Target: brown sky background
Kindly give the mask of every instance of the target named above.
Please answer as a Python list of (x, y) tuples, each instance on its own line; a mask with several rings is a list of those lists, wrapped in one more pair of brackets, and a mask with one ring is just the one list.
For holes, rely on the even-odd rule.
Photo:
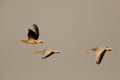
[[(120, 80), (120, 23), (120, 0), (0, 0), (0, 51), (1, 49), (0, 56), (0, 80)], [(36, 23), (39, 27), (40, 31), (40, 39), (46, 40), (44, 44), (32, 45), (28, 44), (16, 43), (16, 40), (21, 39), (27, 39), (26, 34), (27, 36), (27, 29), (32, 27), (32, 23)], [(108, 46), (114, 49), (112, 52), (107, 52), (104, 57), (101, 64), (97, 65), (95, 62), (95, 53), (88, 54), (84, 52), (87, 49), (95, 47), (99, 45)], [(41, 59), (42, 55), (32, 55), (32, 50), (42, 50), (46, 48), (50, 48), (57, 49), (61, 51), (61, 53), (52, 56), (48, 58), (43, 60)]]

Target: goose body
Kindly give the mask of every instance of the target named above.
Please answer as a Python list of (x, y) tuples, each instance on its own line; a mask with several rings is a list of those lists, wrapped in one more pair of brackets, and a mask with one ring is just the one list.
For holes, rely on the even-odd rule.
[(95, 51), (96, 53), (96, 64), (100, 64), (103, 58), (105, 53), (108, 51), (112, 51), (112, 49), (108, 47), (98, 46), (98, 47), (86, 50), (88, 51), (86, 52)]
[(33, 51), (32, 54), (42, 54), (46, 56), (42, 57), (42, 59), (48, 58), (49, 57), (54, 54), (59, 53), (61, 52), (59, 50), (51, 49), (45, 49), (42, 51)]
[(37, 25), (35, 24), (33, 24), (33, 29), (28, 29), (28, 35), (27, 33), (28, 39), (26, 40), (19, 40), (15, 41), (18, 43), (22, 43), (35, 44), (44, 43), (44, 41), (42, 40), (38, 40), (39, 36), (39, 29)]

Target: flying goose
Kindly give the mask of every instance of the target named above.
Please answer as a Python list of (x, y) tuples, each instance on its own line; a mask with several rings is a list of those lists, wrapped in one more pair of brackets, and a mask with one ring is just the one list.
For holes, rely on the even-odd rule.
[(98, 46), (98, 47), (86, 50), (86, 52), (88, 52), (95, 51), (96, 53), (96, 64), (100, 64), (102, 60), (104, 55), (106, 52), (107, 51), (112, 51), (112, 49), (108, 47)]
[(60, 52), (59, 50), (51, 49), (45, 49), (42, 51), (33, 51), (32, 54), (42, 54), (46, 56), (42, 57), (42, 59), (48, 58), (50, 56), (57, 53), (61, 53)]
[(29, 40), (18, 40), (15, 42), (20, 43), (22, 42), (23, 43), (33, 44), (44, 43), (44, 41), (42, 40), (38, 40), (39, 36), (39, 29), (37, 25), (35, 24), (33, 24), (33, 29), (28, 29), (28, 35), (27, 33), (28, 39)]

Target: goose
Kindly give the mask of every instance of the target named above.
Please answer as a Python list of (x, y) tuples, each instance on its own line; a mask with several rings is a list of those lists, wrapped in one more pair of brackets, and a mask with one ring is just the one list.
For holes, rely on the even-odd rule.
[(39, 29), (37, 25), (35, 24), (33, 24), (33, 29), (28, 29), (28, 35), (27, 33), (28, 39), (26, 40), (19, 40), (15, 41), (18, 43), (22, 43), (35, 44), (44, 43), (44, 41), (42, 40), (38, 40), (39, 36)]
[(46, 55), (40, 59), (45, 59), (49, 57), (54, 54), (59, 53), (61, 52), (59, 50), (51, 49), (45, 49), (42, 51), (33, 51), (32, 54), (41, 54)]
[(100, 64), (103, 58), (104, 54), (108, 51), (112, 51), (112, 49), (108, 47), (98, 46), (98, 47), (86, 50), (86, 52), (88, 52), (95, 51), (96, 53), (96, 64)]

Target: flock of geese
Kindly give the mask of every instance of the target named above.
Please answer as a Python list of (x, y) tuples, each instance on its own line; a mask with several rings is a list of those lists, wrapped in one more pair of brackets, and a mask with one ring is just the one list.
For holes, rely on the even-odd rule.
[[(35, 24), (33, 24), (33, 29), (28, 29), (28, 35), (27, 33), (28, 39), (26, 40), (18, 40), (15, 42), (20, 43), (34, 44), (40, 44), (45, 42), (42, 40), (37, 39), (39, 38), (39, 29), (37, 25)], [(98, 47), (86, 50), (86, 52), (88, 52), (95, 51), (96, 53), (96, 64), (100, 64), (103, 58), (104, 54), (108, 51), (112, 51), (112, 49), (108, 47), (100, 46), (98, 46)], [(46, 56), (42, 57), (42, 59), (45, 59), (54, 54), (59, 53), (61, 52), (59, 50), (51, 49), (45, 49), (42, 51), (33, 51), (32, 54), (42, 54)]]

